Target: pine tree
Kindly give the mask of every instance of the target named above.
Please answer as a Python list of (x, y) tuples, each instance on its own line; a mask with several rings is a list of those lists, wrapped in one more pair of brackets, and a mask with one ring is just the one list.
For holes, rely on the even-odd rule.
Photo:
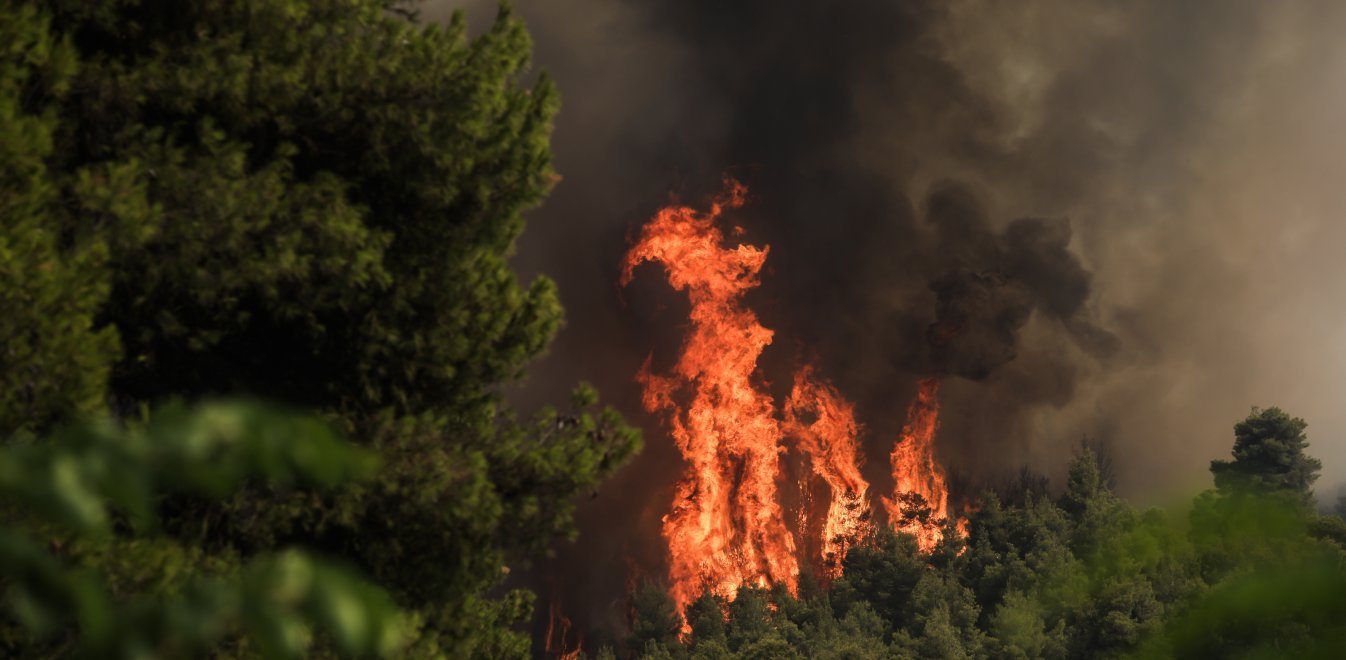
[(8, 279), (0, 294), (0, 433), (43, 434), (67, 416), (106, 411), (131, 419), (167, 400), (233, 395), (267, 398), (322, 415), (353, 440), (380, 453), (385, 467), (374, 480), (325, 495), (251, 487), (221, 501), (175, 495), (162, 503), (160, 533), (212, 556), (252, 556), (293, 544), (342, 558), (387, 588), (418, 625), (409, 654), (526, 656), (529, 640), (509, 627), (529, 612), (532, 596), (518, 590), (488, 597), (516, 564), (572, 532), (571, 495), (594, 486), (636, 450), (639, 439), (613, 411), (597, 409), (594, 391), (580, 386), (569, 405), (520, 419), (498, 395), (549, 342), (562, 319), (554, 285), (543, 277), (523, 286), (507, 265), (525, 210), (541, 201), (554, 181), (548, 142), (558, 95), (546, 75), (528, 78), (529, 35), (507, 6), (484, 34), (470, 41), (462, 15), (442, 28), (408, 21), (400, 0), (113, 0), (4, 0), (0, 15), (0, 274)]
[(1301, 418), (1293, 418), (1278, 408), (1273, 407), (1264, 410), (1254, 409), (1246, 419), (1235, 425), (1235, 441), (1232, 461), (1220, 460), (1212, 461), (1211, 470), (1214, 476), (1216, 488), (1221, 494), (1247, 493), (1256, 494), (1284, 494), (1300, 499), (1307, 505), (1312, 503), (1312, 485), (1317, 479), (1322, 462), (1304, 453), (1308, 445), (1305, 431), (1307, 424)]
[(678, 615), (675, 605), (664, 586), (650, 581), (643, 581), (636, 589), (631, 606), (633, 618), (628, 646), (634, 649), (644, 648), (649, 641), (668, 648), (677, 644), (682, 625), (682, 619)]
[(691, 627), (690, 641), (696, 649), (706, 644), (727, 645), (727, 635), (725, 622), (726, 606), (723, 600), (707, 591), (687, 606), (685, 615), (687, 624)]

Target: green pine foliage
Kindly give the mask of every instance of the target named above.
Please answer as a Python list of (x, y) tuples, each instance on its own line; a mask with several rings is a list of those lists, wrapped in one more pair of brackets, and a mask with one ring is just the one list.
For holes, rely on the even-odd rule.
[(582, 385), (567, 404), (523, 416), (506, 407), (500, 393), (548, 344), (563, 319), (554, 285), (545, 278), (521, 284), (507, 265), (526, 209), (540, 203), (557, 177), (550, 166), (549, 135), (559, 96), (547, 76), (529, 73), (529, 35), (506, 5), (486, 33), (470, 40), (461, 15), (442, 28), (412, 21), (413, 3), (391, 0), (0, 0), (0, 294), (0, 438), (45, 438), (68, 419), (106, 413), (132, 421), (172, 400), (196, 401), (222, 395), (256, 397), (312, 412), (381, 460), (377, 475), (320, 492), (239, 481), (231, 491), (179, 492), (156, 503), (153, 539), (119, 527), (129, 554), (92, 553), (76, 558), (112, 586), (115, 602), (154, 593), (175, 576), (267, 557), (289, 546), (336, 558), (383, 586), (407, 616), (402, 653), (419, 657), (526, 656), (530, 641), (515, 627), (531, 610), (532, 594), (498, 589), (512, 568), (573, 533), (571, 500), (609, 475), (639, 447), (637, 434)]
[(1306, 424), (1303, 419), (1293, 418), (1278, 408), (1254, 409), (1248, 418), (1235, 426), (1234, 461), (1213, 460), (1211, 466), (1217, 490), (1224, 494), (1238, 493), (1275, 494), (1300, 497), (1305, 504), (1310, 504), (1312, 499), (1311, 488), (1322, 466), (1320, 461), (1307, 455)]
[(109, 293), (105, 266), (109, 256), (107, 246), (100, 241), (69, 242), (65, 237), (73, 230), (63, 211), (62, 174), (48, 167), (57, 149), (59, 99), (68, 93), (77, 69), (77, 55), (69, 42), (51, 29), (51, 16), (39, 10), (38, 3), (0, 3), (0, 137), (0, 283), (0, 405), (0, 435), (47, 428), (69, 412), (91, 413), (103, 410), (112, 357), (120, 354), (116, 329), (97, 323), (95, 317)]

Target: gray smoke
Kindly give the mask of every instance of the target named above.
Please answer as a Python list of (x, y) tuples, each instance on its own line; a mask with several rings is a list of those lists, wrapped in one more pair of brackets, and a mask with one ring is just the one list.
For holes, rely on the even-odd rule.
[(1017, 358), (1019, 335), (1035, 311), (1063, 325), (1081, 346), (1101, 358), (1116, 349), (1116, 338), (1089, 320), (1085, 305), (1089, 297), (1091, 275), (1069, 249), (1071, 230), (1066, 219), (1019, 218), (1011, 222), (1000, 233), (991, 233), (983, 210), (966, 191), (955, 186), (945, 186), (932, 193), (926, 205), (927, 220), (934, 225), (938, 238), (934, 249), (949, 262), (946, 270), (928, 283), (936, 298), (935, 321), (925, 330), (933, 361), (932, 374), (950, 374), (978, 381), (987, 379), (999, 367)]
[[(516, 261), (521, 275), (550, 274), (560, 283), (569, 325), (514, 398), (523, 408), (555, 400), (577, 379), (587, 379), (647, 430), (647, 451), (582, 509), (579, 545), (559, 548), (556, 567), (571, 614), (601, 627), (619, 619), (626, 578), (610, 559), (629, 556), (641, 571), (657, 571), (662, 545), (656, 531), (681, 461), (657, 422), (642, 415), (632, 377), (648, 353), (667, 363), (680, 340), (687, 305), (648, 267), (625, 291), (614, 284), (627, 236), (672, 196), (696, 204), (715, 191), (726, 172), (749, 184), (751, 204), (733, 217), (749, 243), (772, 246), (761, 288), (748, 302), (777, 334), (762, 367), (776, 391), (802, 359), (813, 360), (859, 406), (874, 489), (885, 490), (886, 455), (920, 376), (945, 374), (940, 457), (968, 483), (988, 482), (1024, 463), (1056, 475), (1082, 436), (1110, 442), (1122, 492), (1152, 502), (1208, 485), (1207, 462), (1229, 452), (1232, 425), (1254, 405), (1279, 405), (1310, 421), (1311, 452), (1324, 459), (1327, 488), (1346, 477), (1346, 408), (1338, 403), (1346, 378), (1345, 261), (1346, 169), (1346, 4), (1330, 1), (1101, 0), (856, 0), (825, 2), (654, 0), (519, 0), (537, 43), (536, 62), (556, 77), (564, 98), (553, 145), (563, 180), (545, 206), (533, 212)], [(426, 19), (441, 19), (459, 2), (428, 3)], [(490, 2), (465, 6), (474, 23), (489, 21)]]

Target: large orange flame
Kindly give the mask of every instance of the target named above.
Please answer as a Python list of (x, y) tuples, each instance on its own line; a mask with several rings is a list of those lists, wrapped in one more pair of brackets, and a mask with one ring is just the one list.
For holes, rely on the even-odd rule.
[(894, 529), (914, 535), (922, 552), (930, 552), (943, 537), (943, 525), (948, 517), (948, 491), (945, 473), (941, 465), (934, 459), (933, 442), (938, 429), (940, 408), (938, 398), (939, 381), (933, 377), (920, 380), (917, 399), (909, 406), (906, 423), (890, 456), (895, 486), (893, 499), (883, 498), (890, 524)]
[(670, 593), (680, 612), (704, 590), (732, 599), (740, 585), (784, 585), (793, 592), (800, 574), (793, 537), (785, 525), (777, 494), (781, 430), (771, 399), (753, 380), (758, 358), (773, 336), (741, 302), (745, 292), (755, 287), (768, 250), (746, 245), (722, 247), (724, 237), (715, 224), (724, 209), (743, 205), (747, 188), (729, 180), (726, 191), (705, 214), (685, 206), (667, 206), (647, 224), (625, 258), (621, 282), (628, 283), (637, 264), (656, 260), (665, 266), (669, 283), (689, 296), (691, 329), (671, 376), (652, 374), (648, 360), (640, 375), (647, 410), (665, 412), (676, 444), (689, 466), (676, 489), (672, 510), (662, 520), (670, 555)]
[(821, 549), (822, 577), (832, 579), (840, 577), (842, 560), (850, 546), (865, 535), (869, 522), (868, 484), (859, 472), (858, 429), (851, 405), (831, 386), (816, 379), (810, 366), (797, 373), (792, 392), (784, 407), (786, 428), (799, 442), (800, 449), (809, 454), (814, 473), (828, 485), (832, 497), (824, 521)]
[[(636, 266), (651, 260), (664, 265), (669, 283), (689, 297), (691, 328), (679, 358), (669, 375), (655, 374), (648, 359), (638, 375), (646, 410), (663, 413), (688, 468), (677, 485), (671, 511), (663, 517), (663, 533), (669, 548), (670, 593), (680, 612), (704, 591), (732, 599), (741, 585), (766, 586), (783, 585), (794, 593), (800, 572), (794, 537), (785, 524), (777, 490), (783, 437), (792, 437), (809, 458), (814, 476), (829, 487), (830, 499), (822, 525), (818, 560), (824, 580), (839, 577), (846, 550), (870, 531), (868, 485), (860, 473), (859, 429), (852, 405), (808, 366), (800, 370), (779, 418), (774, 403), (755, 379), (758, 359), (774, 336), (741, 301), (745, 293), (756, 286), (769, 249), (740, 244), (729, 249), (716, 222), (725, 210), (743, 205), (747, 188), (733, 180), (705, 213), (680, 204), (662, 209), (646, 226), (625, 257), (621, 281), (629, 284)], [(922, 551), (929, 552), (939, 543), (949, 513), (947, 484), (943, 468), (934, 459), (933, 442), (939, 423), (938, 380), (923, 379), (891, 459), (895, 483), (894, 497), (882, 498), (893, 528), (915, 535)], [(800, 516), (801, 538), (810, 539), (811, 490), (805, 478)]]

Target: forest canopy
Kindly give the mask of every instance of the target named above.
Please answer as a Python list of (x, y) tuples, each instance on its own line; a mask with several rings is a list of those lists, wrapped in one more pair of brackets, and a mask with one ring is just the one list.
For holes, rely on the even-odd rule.
[(1200, 495), (1184, 516), (1134, 508), (1108, 490), (1097, 453), (1084, 444), (1071, 463), (1063, 492), (1054, 493), (1031, 478), (998, 494), (989, 490), (971, 519), (967, 539), (951, 533), (931, 553), (921, 553), (914, 537), (881, 528), (872, 539), (848, 552), (842, 577), (827, 588), (807, 583), (798, 594), (743, 586), (732, 602), (707, 595), (686, 610), (689, 635), (678, 636), (683, 623), (659, 588), (647, 585), (635, 598), (635, 624), (621, 648), (645, 658), (862, 658), (1335, 657), (1346, 639), (1346, 525), (1340, 517), (1316, 514), (1309, 489), (1319, 464), (1305, 453), (1305, 422), (1274, 408), (1255, 411), (1235, 426), (1234, 460), (1212, 462), (1217, 487)]

